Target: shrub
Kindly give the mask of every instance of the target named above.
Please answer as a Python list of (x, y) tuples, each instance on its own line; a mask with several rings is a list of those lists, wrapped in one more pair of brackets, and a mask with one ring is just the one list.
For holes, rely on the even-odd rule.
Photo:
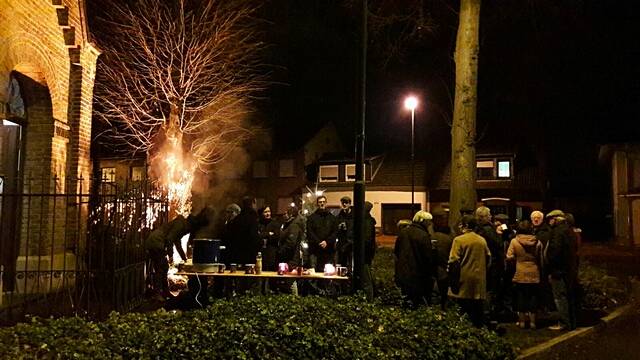
[(445, 313), (432, 308), (412, 310), (366, 302), (359, 297), (343, 297), (336, 299), (283, 295), (266, 297), (243, 297), (228, 301), (218, 301), (208, 308), (185, 313), (160, 311), (153, 313), (112, 314), (105, 322), (95, 323), (76, 318), (58, 319), (35, 319), (30, 323), (0, 330), (0, 358), (85, 358), (100, 359), (125, 358), (254, 359), (278, 359), (282, 358), (305, 359), (416, 359), (510, 359), (515, 357), (513, 350), (504, 340), (487, 330), (473, 328), (467, 320), (452, 312)]
[(621, 278), (609, 274), (605, 269), (592, 265), (587, 262), (580, 263), (579, 274), (579, 281), (581, 288), (582, 295), (581, 304), (584, 309), (599, 309), (606, 310), (610, 308), (615, 307), (623, 303), (628, 299), (629, 293), (629, 287), (625, 284)]

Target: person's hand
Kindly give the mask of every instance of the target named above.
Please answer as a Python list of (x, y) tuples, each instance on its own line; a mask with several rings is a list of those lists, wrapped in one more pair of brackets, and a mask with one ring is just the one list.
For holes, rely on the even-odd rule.
[(325, 249), (327, 246), (327, 242), (325, 241), (323, 241), (319, 243), (319, 246), (323, 249)]
[(271, 236), (275, 235), (273, 234), (275, 233), (270, 231), (268, 234)]

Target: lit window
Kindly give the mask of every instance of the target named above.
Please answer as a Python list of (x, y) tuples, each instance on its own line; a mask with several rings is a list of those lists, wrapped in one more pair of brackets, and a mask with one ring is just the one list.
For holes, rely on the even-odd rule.
[(511, 177), (510, 165), (510, 161), (498, 161), (498, 177), (501, 178), (507, 178)]
[(319, 181), (322, 182), (337, 182), (338, 180), (338, 165), (321, 165), (319, 171)]
[(101, 178), (102, 182), (109, 183), (115, 182), (116, 180), (116, 171), (115, 167), (104, 167), (106, 168), (101, 168)]
[(135, 166), (131, 168), (131, 180), (134, 181), (140, 181), (144, 180), (145, 176), (145, 167), (141, 167)]
[(256, 178), (264, 178), (268, 177), (268, 165), (266, 161), (254, 161), (253, 164), (253, 177)]
[(292, 159), (285, 159), (279, 161), (279, 177), (293, 177), (295, 176), (294, 167), (294, 160)]
[(345, 167), (345, 173), (346, 181), (355, 181), (356, 177), (356, 173), (355, 175), (356, 169), (355, 164), (347, 164)]
[(484, 179), (490, 179), (494, 178), (494, 161), (492, 160), (480, 160), (476, 162), (477, 172), (477, 179), (483, 180)]

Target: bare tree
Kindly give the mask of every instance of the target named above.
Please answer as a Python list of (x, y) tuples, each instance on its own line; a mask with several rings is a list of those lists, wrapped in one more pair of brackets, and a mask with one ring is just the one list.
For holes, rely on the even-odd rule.
[(259, 40), (254, 12), (255, 6), (246, 1), (199, 0), (140, 0), (136, 1), (112, 0), (103, 5), (105, 11), (98, 28), (104, 55), (99, 66), (96, 84), (96, 114), (107, 126), (101, 137), (111, 144), (118, 144), (133, 152), (154, 155), (169, 143), (172, 147), (182, 149), (202, 171), (221, 160), (240, 144), (252, 135), (252, 130), (245, 124), (252, 100), (265, 83), (260, 58), (264, 45)]

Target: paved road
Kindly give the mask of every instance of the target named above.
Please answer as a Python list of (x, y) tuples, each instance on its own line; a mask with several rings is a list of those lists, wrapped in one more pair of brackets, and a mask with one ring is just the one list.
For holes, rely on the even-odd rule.
[(543, 360), (567, 360), (571, 359), (588, 360), (598, 360), (602, 359), (609, 360), (636, 360), (640, 359), (640, 304), (626, 314), (614, 321), (601, 331), (597, 331), (582, 337), (571, 339), (558, 345), (553, 348), (530, 359)]

